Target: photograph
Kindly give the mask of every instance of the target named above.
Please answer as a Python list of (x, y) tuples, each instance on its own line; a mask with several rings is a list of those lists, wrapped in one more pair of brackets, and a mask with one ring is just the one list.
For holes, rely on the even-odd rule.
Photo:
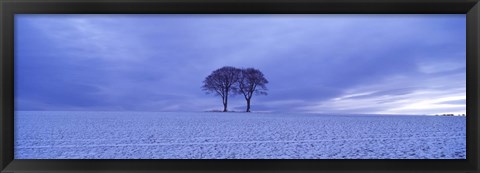
[(16, 14), (14, 18), (14, 159), (453, 159), (466, 160), (466, 119), (467, 41), (466, 14)]

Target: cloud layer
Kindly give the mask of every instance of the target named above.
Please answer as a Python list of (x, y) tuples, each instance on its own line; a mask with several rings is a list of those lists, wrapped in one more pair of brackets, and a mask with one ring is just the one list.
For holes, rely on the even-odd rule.
[[(222, 108), (221, 98), (206, 94), (200, 89), (203, 79), (212, 71), (223, 66), (252, 67), (260, 69), (269, 81), (269, 95), (254, 97), (252, 101), (252, 111), (344, 113), (423, 114), (454, 113), (465, 113), (466, 83), (466, 60), (465, 15), (31, 15), (16, 15), (15, 47), (16, 110), (138, 111), (202, 111)], [(233, 97), (229, 105), (231, 109), (243, 110), (245, 106), (243, 97)]]

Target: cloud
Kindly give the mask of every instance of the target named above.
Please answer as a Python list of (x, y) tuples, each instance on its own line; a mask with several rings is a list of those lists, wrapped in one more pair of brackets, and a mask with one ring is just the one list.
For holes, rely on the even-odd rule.
[(357, 112), (366, 113), (397, 114), (437, 114), (450, 113), (461, 114), (465, 113), (466, 107), (465, 102), (458, 101), (466, 99), (465, 90), (465, 86), (452, 89), (445, 90), (441, 84), (431, 83), (438, 80), (434, 80), (430, 81), (424, 81), (434, 87), (421, 87), (419, 86), (407, 88), (400, 88), (383, 90), (379, 87), (387, 88), (396, 88), (394, 86), (403, 86), (405, 85), (398, 85), (399, 82), (383, 82), (392, 85), (392, 87), (386, 87), (385, 84), (366, 86), (350, 91), (341, 96), (327, 100), (320, 101), (313, 105), (303, 107), (302, 109), (308, 112), (318, 112), (327, 113), (331, 112), (346, 113), (353, 113)]
[(440, 103), (444, 104), (448, 104), (461, 105), (465, 105), (466, 103), (466, 99), (460, 99), (456, 100), (449, 100), (441, 102)]

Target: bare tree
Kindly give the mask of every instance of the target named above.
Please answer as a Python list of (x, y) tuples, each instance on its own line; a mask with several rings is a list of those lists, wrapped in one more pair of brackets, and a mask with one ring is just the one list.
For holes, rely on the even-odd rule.
[(233, 94), (232, 90), (236, 90), (235, 86), (234, 85), (239, 81), (240, 77), (241, 70), (234, 67), (226, 66), (212, 72), (203, 82), (204, 85), (202, 87), (204, 91), (207, 91), (207, 94), (212, 93), (214, 93), (222, 97), (222, 102), (224, 107), (223, 112), (227, 112), (228, 98), (231, 92)]
[(250, 107), (251, 99), (254, 93), (258, 95), (267, 95), (267, 89), (265, 85), (269, 82), (268, 81), (264, 76), (264, 75), (260, 70), (252, 68), (245, 68), (247, 69), (242, 69), (240, 75), (241, 73), (240, 78), (237, 84), (238, 85), (238, 89), (234, 90), (238, 93), (241, 93), (244, 97), (246, 99), (247, 105), (246, 112), (250, 112)]

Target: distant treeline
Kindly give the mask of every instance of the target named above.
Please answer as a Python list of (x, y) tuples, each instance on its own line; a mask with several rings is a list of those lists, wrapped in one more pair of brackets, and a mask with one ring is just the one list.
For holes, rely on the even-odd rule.
[(458, 115), (452, 114), (438, 114), (435, 116), (466, 116), (466, 114), (456, 114)]

